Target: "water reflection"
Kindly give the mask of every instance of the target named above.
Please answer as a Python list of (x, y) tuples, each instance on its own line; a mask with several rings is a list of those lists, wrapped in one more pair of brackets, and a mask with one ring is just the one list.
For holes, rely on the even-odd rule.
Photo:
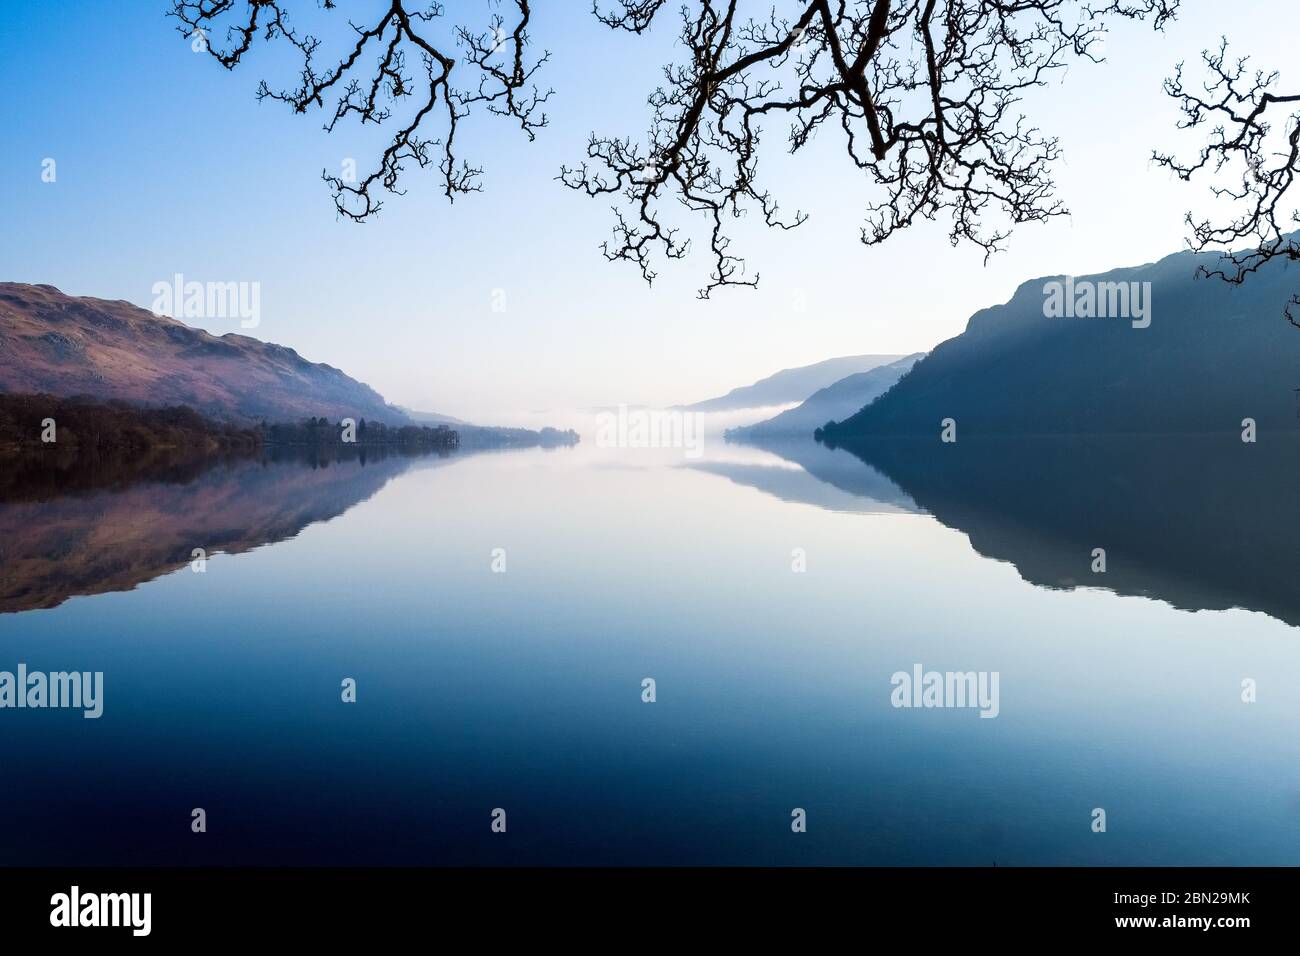
[[(127, 590), (191, 563), (195, 547), (212, 554), (239, 553), (294, 537), (306, 526), (334, 518), (372, 495), (413, 463), (413, 455), (372, 449), (308, 450), (278, 449), (263, 456), (217, 457), (160, 453), (134, 460), (92, 459), (55, 454), (23, 456), (6, 463), (0, 488), (0, 614), (57, 606), (72, 597)], [(447, 459), (446, 453), (423, 461)]]
[[(585, 445), (558, 455), (535, 450), (436, 459), (266, 463), (240, 460), (139, 483), (6, 498), (4, 544), (28, 584), (22, 602), (118, 587), (184, 565), (197, 537), (230, 550), (297, 534), (296, 538), (123, 593), (0, 618), (5, 666), (105, 673), (103, 719), (34, 708), (0, 713), (0, 766), (19, 769), (0, 796), (0, 865), (697, 864), (1288, 864), (1300, 854), (1295, 734), (1300, 667), (1288, 627), (1260, 613), (1186, 614), (1154, 601), (1117, 600), (1091, 584), (1193, 607), (1251, 606), (1291, 620), (1292, 518), (1282, 491), (1300, 458), (1277, 448), (1207, 443), (963, 443), (958, 447), (896, 442), (860, 450), (711, 448), (711, 463)], [(894, 709), (890, 675), (919, 663), (936, 668), (1000, 673), (1001, 713), (987, 721), (964, 709)], [(189, 809), (203, 806), (215, 824), (204, 839), (191, 834)], [(1093, 807), (1106, 807), (1114, 826), (1103, 839), (1089, 828)], [(490, 833), (488, 812), (509, 808), (510, 838)], [(806, 807), (812, 826), (792, 839), (790, 808)], [(1248, 707), (1239, 696), (1242, 678), (1258, 679), (1261, 693)], [(1090, 574), (1091, 549), (1108, 549), (1108, 574)], [(792, 548), (807, 549), (809, 573), (792, 574)], [(358, 680), (358, 704), (340, 700), (343, 678)], [(509, 573), (494, 573), (494, 549), (509, 550)], [(642, 702), (644, 677), (657, 679), (658, 702)], [(371, 495), (343, 517), (305, 528)]]
[[(1300, 438), (1286, 435), (1246, 445), (1233, 436), (1097, 437), (1096, 438), (968, 439), (950, 445), (927, 439), (886, 439), (833, 450), (812, 444), (759, 446), (802, 467), (807, 474), (874, 505), (889, 483), (898, 491), (887, 500), (904, 508), (908, 502), (969, 537), (972, 548), (985, 557), (1012, 563), (1026, 581), (1043, 588), (1099, 587), (1125, 595), (1142, 595), (1188, 610), (1239, 608), (1261, 611), (1291, 625), (1300, 625), (1300, 521), (1294, 487), (1300, 472)], [(779, 468), (754, 468), (749, 475), (732, 470), (727, 476), (775, 494)], [(1092, 571), (1097, 548), (1105, 549), (1105, 573)], [(822, 505), (817, 496), (804, 491), (797, 500)]]
[(878, 470), (850, 456), (809, 440), (775, 439), (755, 446), (771, 452), (795, 467), (776, 467), (773, 462), (721, 460), (702, 460), (691, 464), (695, 469), (725, 477), (738, 484), (752, 487), (788, 502), (808, 504), (834, 511), (860, 513), (882, 513), (915, 512), (920, 509), (911, 496)]

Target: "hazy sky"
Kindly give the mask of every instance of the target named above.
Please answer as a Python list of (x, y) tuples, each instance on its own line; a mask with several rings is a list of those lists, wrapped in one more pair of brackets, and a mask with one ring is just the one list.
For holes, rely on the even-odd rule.
[[(253, 96), (259, 78), (281, 88), (297, 80), (284, 46), (264, 48), (231, 74), (176, 33), (165, 0), (9, 2), (0, 39), (0, 75), (4, 87), (0, 279), (51, 283), (70, 293), (150, 304), (152, 284), (180, 272), (188, 279), (261, 282), (262, 322), (252, 333), (344, 369), (399, 404), (502, 422), (530, 411), (625, 403), (667, 404), (702, 399), (781, 369), (844, 354), (921, 351), (961, 331), (972, 311), (1003, 301), (1027, 278), (1144, 263), (1183, 247), (1185, 211), (1204, 202), (1205, 185), (1183, 185), (1148, 162), (1152, 147), (1190, 152), (1201, 140), (1175, 131), (1178, 112), (1159, 85), (1180, 58), (1198, 78), (1199, 51), (1226, 33), (1234, 48), (1296, 87), (1294, 3), (1186, 0), (1180, 18), (1161, 35), (1142, 24), (1120, 23), (1107, 44), (1108, 64), (1078, 65), (1024, 105), (1033, 121), (1063, 144), (1056, 182), (1072, 217), (1020, 229), (986, 268), (978, 249), (949, 247), (946, 221), (922, 225), (873, 249), (858, 243), (863, 207), (874, 194), (848, 162), (834, 127), (794, 162), (784, 155), (785, 126), (770, 129), (761, 167), (784, 208), (811, 211), (812, 220), (794, 232), (739, 231), (736, 249), (762, 277), (760, 289), (722, 289), (707, 303), (694, 299), (709, 266), (700, 256), (664, 266), (651, 289), (628, 264), (607, 264), (597, 248), (610, 229), (609, 204), (569, 191), (553, 180), (561, 164), (581, 159), (590, 131), (641, 137), (649, 119), (645, 99), (666, 57), (679, 56), (676, 15), (665, 16), (649, 38), (609, 31), (592, 20), (586, 0), (536, 2), (533, 46), (553, 53), (538, 82), (554, 87), (549, 125), (532, 144), (501, 119), (464, 124), (461, 154), (486, 168), (484, 192), (446, 204), (433, 173), (407, 168), (405, 197), (388, 197), (377, 220), (361, 225), (339, 220), (320, 172), (354, 156), (364, 172), (378, 155), (377, 141), (349, 126), (327, 136), (319, 113), (302, 117)], [(447, 0), (449, 13), (485, 25), (491, 8), (486, 2)], [(217, 334), (238, 330), (237, 320), (197, 322)], [(45, 157), (58, 161), (57, 183), (40, 181)], [(506, 312), (491, 310), (497, 289), (504, 291)]]

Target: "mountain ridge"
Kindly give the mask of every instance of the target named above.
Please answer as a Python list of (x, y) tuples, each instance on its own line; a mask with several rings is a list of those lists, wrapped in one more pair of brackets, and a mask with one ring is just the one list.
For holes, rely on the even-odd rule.
[[(895, 387), (859, 412), (817, 432), (830, 442), (845, 442), (890, 435), (938, 435), (944, 418), (954, 419), (957, 435), (1184, 433), (1241, 430), (1243, 419), (1254, 419), (1259, 429), (1296, 429), (1296, 387), (1300, 385), (1300, 335), (1280, 313), (1300, 277), (1284, 263), (1272, 262), (1240, 286), (1195, 275), (1199, 266), (1219, 266), (1220, 256), (1184, 251), (1144, 264), (1076, 277), (1048, 276), (1021, 282), (1008, 302), (973, 312), (963, 332), (938, 345)], [(1148, 316), (1049, 315), (1049, 286), (1069, 279), (1070, 288), (1098, 290), (1111, 283), (1133, 283), (1146, 299)], [(1223, 374), (1223, 369), (1247, 369), (1247, 373)]]
[(0, 282), (0, 391), (123, 400), (144, 406), (185, 405), (208, 417), (240, 423), (268, 420), (288, 421), (311, 416), (366, 418), (392, 425), (410, 424), (409, 418), (369, 386), (354, 379), (330, 364), (309, 362), (294, 349), (233, 332), (218, 336), (120, 300), (68, 296), (52, 285)]
[(905, 357), (903, 354), (891, 355), (868, 355), (834, 357), (809, 365), (780, 370), (751, 384), (734, 388), (724, 395), (687, 405), (677, 406), (680, 410), (696, 412), (714, 412), (766, 407), (803, 402), (814, 393), (849, 375), (889, 364)]
[(764, 421), (727, 430), (726, 435), (728, 439), (753, 440), (768, 437), (799, 435), (810, 438), (816, 429), (829, 421), (846, 417), (861, 409), (894, 386), (927, 353), (914, 353), (897, 361), (862, 372), (853, 373), (815, 392), (796, 407), (784, 411)]

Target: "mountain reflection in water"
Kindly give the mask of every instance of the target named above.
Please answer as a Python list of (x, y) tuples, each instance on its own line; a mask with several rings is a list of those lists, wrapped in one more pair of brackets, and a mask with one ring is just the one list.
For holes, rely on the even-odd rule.
[(293, 537), (308, 525), (332, 519), (372, 495), (411, 466), (413, 456), (371, 448), (345, 451), (281, 450), (258, 457), (159, 454), (131, 462), (30, 455), (8, 462), (0, 488), (0, 614), (55, 607), (72, 597), (127, 590), (191, 563), (197, 547), (208, 557), (218, 553), (236, 554)]
[[(1186, 610), (1241, 608), (1260, 611), (1291, 625), (1300, 625), (1300, 514), (1293, 489), (1300, 472), (1300, 436), (1265, 436), (1253, 445), (1230, 436), (1169, 436), (964, 439), (951, 445), (932, 439), (888, 438), (835, 449), (807, 441), (756, 445), (796, 464), (823, 486), (808, 485), (793, 499), (835, 510), (891, 511), (902, 508), (928, 513), (946, 526), (965, 533), (979, 555), (1013, 564), (1026, 581), (1043, 588), (1094, 587), (1157, 599)], [(708, 466), (734, 480), (784, 498), (798, 484), (779, 468)], [(838, 500), (827, 504), (827, 487), (859, 497), (862, 507), (855, 509)], [(1105, 549), (1106, 572), (1093, 573), (1094, 549)]]

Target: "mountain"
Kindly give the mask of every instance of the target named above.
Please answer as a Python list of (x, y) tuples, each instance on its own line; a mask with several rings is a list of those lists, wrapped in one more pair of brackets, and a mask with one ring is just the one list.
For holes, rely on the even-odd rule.
[[(1237, 286), (1216, 279), (1194, 278), (1198, 265), (1218, 266), (1218, 255), (1183, 252), (1146, 265), (1091, 276), (1036, 279), (1020, 286), (1009, 302), (974, 313), (963, 333), (937, 346), (896, 387), (859, 412), (823, 432), (828, 441), (841, 443), (877, 435), (939, 435), (943, 418), (955, 419), (958, 438), (982, 434), (1065, 434), (1184, 433), (1241, 430), (1243, 418), (1254, 418), (1260, 431), (1296, 428), (1300, 361), (1300, 332), (1282, 317), (1282, 308), (1300, 283), (1300, 269), (1275, 260)], [(1130, 299), (1129, 317), (1076, 317), (1088, 311), (1124, 312), (1121, 291)], [(1060, 314), (1061, 290), (1080, 306)], [(1089, 288), (1096, 305), (1083, 309)]]
[(458, 432), (460, 448), (482, 449), (487, 448), (560, 447), (578, 444), (580, 438), (575, 431), (544, 427), (539, 430), (515, 427), (477, 425), (442, 414), (416, 411), (402, 407), (402, 411), (415, 422), (422, 425), (446, 425)]
[(757, 424), (728, 430), (726, 437), (746, 440), (795, 435), (811, 437), (817, 428), (831, 421), (840, 421), (852, 415), (892, 388), (926, 353), (916, 353), (892, 363), (850, 375), (816, 392), (800, 405)]
[(417, 424), (434, 426), (441, 425), (446, 425), (450, 427), (468, 425), (469, 423), (445, 414), (418, 411), (404, 406), (396, 406), (406, 417)]
[(801, 402), (817, 391), (853, 374), (870, 370), (903, 359), (903, 355), (860, 355), (830, 359), (808, 366), (783, 370), (749, 385), (733, 389), (726, 395), (684, 406), (685, 410), (697, 412), (716, 412), (783, 405)]
[(233, 333), (216, 336), (125, 302), (68, 296), (51, 286), (0, 282), (0, 392), (84, 395), (103, 400), (118, 399), (144, 405), (187, 405), (209, 417), (244, 423), (257, 420), (292, 421), (311, 416), (364, 418), (396, 425), (410, 423), (406, 416), (370, 388), (331, 366), (309, 362), (292, 349)]

